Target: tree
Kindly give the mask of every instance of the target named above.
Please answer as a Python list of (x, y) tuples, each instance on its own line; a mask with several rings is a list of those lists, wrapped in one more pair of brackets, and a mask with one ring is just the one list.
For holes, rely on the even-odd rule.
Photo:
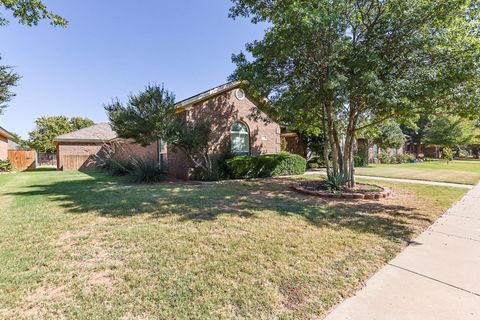
[(404, 145), (406, 141), (405, 135), (404, 134), (398, 123), (392, 121), (379, 125), (379, 126), (375, 133), (374, 143), (375, 143), (383, 149), (392, 148), (397, 149)]
[[(0, 8), (12, 13), (13, 17), (17, 19), (22, 24), (29, 26), (33, 26), (38, 24), (40, 20), (49, 20), (52, 25), (65, 27), (69, 22), (60, 16), (49, 11), (41, 1), (37, 0), (0, 0)], [(11, 91), (11, 88), (16, 85), (21, 76), (13, 72), (10, 66), (0, 66), (0, 114), (14, 95)], [(6, 25), (8, 20), (0, 14), (0, 26)]]
[(64, 116), (51, 116), (49, 117), (40, 117), (35, 122), (36, 128), (29, 133), (29, 138), (28, 145), (36, 150), (40, 152), (53, 153), (55, 152), (55, 147), (53, 143), (53, 139), (58, 136), (90, 126), (95, 123), (91, 120), (86, 118), (78, 118), (78, 117), (70, 119)]
[(95, 125), (95, 122), (90, 119), (86, 118), (78, 117), (72, 117), (69, 121), (72, 131), (75, 131)]
[[(68, 21), (60, 16), (48, 10), (46, 6), (39, 0), (0, 0), (0, 7), (2, 7), (7, 11), (11, 12), (14, 18), (18, 19), (20, 23), (28, 26), (32, 26), (37, 25), (42, 20), (49, 20), (51, 25), (64, 27), (68, 25)], [(0, 25), (5, 25), (9, 21), (0, 14)]]
[(479, 131), (478, 130), (473, 122), (463, 118), (451, 116), (439, 116), (434, 119), (429, 127), (428, 127), (425, 139), (426, 143), (447, 148), (451, 148), (473, 144), (475, 144), (478, 140)]
[(232, 56), (237, 68), (231, 78), (248, 80), (250, 88), (256, 96), (270, 98), (261, 108), (277, 116), (276, 120), (295, 121), (298, 127), (320, 128), (325, 138), (325, 148), (330, 150), (332, 161), (332, 175), (339, 172), (349, 178), (350, 187), (355, 184), (353, 158), (356, 136), (364, 130), (392, 118), (399, 121), (418, 113), (432, 113), (439, 109), (445, 109), (455, 114), (478, 115), (479, 99), (478, 91), (480, 44), (478, 21), (478, 6), (475, 1), (461, 0), (398, 0), (382, 1), (360, 0), (356, 1), (306, 0), (275, 1), (269, 0), (233, 0), (234, 4), (230, 13), (231, 18), (250, 17), (253, 23), (266, 22), (269, 26), (262, 40), (247, 44), (246, 49), (251, 55), (251, 60), (243, 53)]
[(113, 129), (121, 138), (132, 139), (137, 143), (146, 146), (161, 140), (182, 151), (196, 168), (200, 170), (203, 178), (208, 179), (212, 177), (213, 167), (209, 153), (210, 125), (206, 122), (188, 123), (176, 115), (175, 95), (162, 86), (150, 85), (138, 94), (130, 96), (126, 104), (121, 103), (118, 99), (104, 106)]
[(420, 154), (421, 150), (421, 146), (424, 142), (424, 138), (428, 130), (429, 125), (430, 125), (433, 118), (433, 115), (426, 114), (422, 114), (415, 118), (409, 119), (410, 120), (408, 124), (402, 124), (401, 127), (403, 132), (411, 138), (411, 142), (413, 143), (416, 156)]
[(12, 137), (10, 140), (18, 144), (19, 146), (23, 148), (27, 148), (28, 146), (28, 141), (22, 139), (20, 135), (16, 133), (11, 133)]
[(6, 106), (7, 102), (9, 102), (14, 95), (11, 91), (11, 87), (15, 86), (19, 79), (19, 75), (13, 72), (11, 67), (5, 66), (0, 65), (0, 115), (2, 114), (4, 109)]

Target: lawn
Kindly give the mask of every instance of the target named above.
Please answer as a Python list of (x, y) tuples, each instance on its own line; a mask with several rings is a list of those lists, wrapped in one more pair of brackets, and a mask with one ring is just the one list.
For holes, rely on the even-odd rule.
[(393, 164), (381, 164), (371, 165), (365, 168), (356, 168), (356, 173), (360, 175), (411, 179), (468, 184), (475, 185), (480, 179), (480, 161), (463, 161), (457, 160), (453, 161), (448, 164), (442, 160), (419, 163)]
[(400, 251), (412, 237), (433, 223), (440, 214), (465, 193), (465, 189), (381, 182), (393, 188), (396, 197), (387, 201), (331, 202), (299, 195), (289, 190), (289, 179), (203, 184), (167, 183), (152, 185), (130, 185), (120, 178), (107, 177), (99, 173), (59, 172), (30, 172), (0, 176), (0, 318), (13, 319), (135, 319), (250, 318), (255, 319), (278, 318), (322, 318), (333, 306), (356, 291), (371, 275)]

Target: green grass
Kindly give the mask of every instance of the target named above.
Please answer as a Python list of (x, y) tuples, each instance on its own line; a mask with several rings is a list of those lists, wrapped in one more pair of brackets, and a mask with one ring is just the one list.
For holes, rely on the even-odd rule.
[(371, 275), (400, 251), (411, 238), (430, 225), (447, 208), (465, 193), (464, 189), (387, 183), (396, 193), (395, 198), (382, 202), (329, 202), (297, 194), (289, 189), (289, 179), (209, 184), (190, 184), (168, 183), (153, 185), (130, 185), (120, 178), (107, 177), (99, 173), (57, 172), (29, 172), (0, 176), (0, 307), (0, 318), (15, 319), (124, 319), (261, 318), (321, 318), (336, 304), (356, 291)]
[(357, 175), (374, 176), (423, 180), (445, 182), (458, 183), (474, 185), (480, 180), (480, 161), (463, 161), (457, 160), (453, 161), (448, 164), (442, 160), (419, 163), (393, 164), (381, 164), (371, 165), (365, 168), (356, 168)]

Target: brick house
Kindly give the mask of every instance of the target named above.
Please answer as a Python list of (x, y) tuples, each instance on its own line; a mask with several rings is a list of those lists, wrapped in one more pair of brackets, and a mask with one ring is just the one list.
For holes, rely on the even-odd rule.
[[(264, 154), (274, 154), (280, 152), (280, 125), (268, 120), (266, 115), (259, 111), (259, 117), (252, 117), (252, 110), (257, 108), (257, 102), (245, 93), (240, 82), (234, 82), (217, 87), (181, 101), (177, 105), (177, 114), (187, 125), (200, 120), (206, 120), (211, 124), (212, 133), (209, 145), (209, 152), (213, 162), (226, 153), (259, 155)], [(183, 152), (170, 145), (166, 145), (160, 142), (144, 148), (130, 141), (118, 138), (116, 134), (106, 122), (58, 137), (53, 140), (57, 148), (57, 167), (61, 170), (77, 170), (94, 168), (96, 164), (92, 159), (101, 158), (105, 144), (114, 146), (117, 154), (124, 158), (135, 156), (155, 158), (165, 165), (169, 174), (175, 177), (183, 179), (192, 179), (195, 172), (194, 166)]]
[[(212, 161), (216, 161), (220, 157), (226, 153), (255, 155), (268, 154), (275, 154), (280, 152), (280, 126), (276, 123), (269, 121), (267, 115), (261, 112), (257, 108), (258, 103), (242, 89), (242, 82), (233, 82), (212, 89), (179, 102), (177, 106), (177, 113), (185, 123), (192, 123), (201, 119), (207, 120), (211, 123), (212, 134), (209, 146)], [(194, 169), (185, 155), (179, 150), (175, 150), (171, 145), (167, 147), (168, 171), (174, 177), (185, 179), (193, 178)], [(258, 111), (258, 117), (252, 117), (252, 110)]]
[(8, 131), (1, 127), (0, 128), (0, 160), (7, 160), (8, 156), (8, 140), (13, 138), (12, 134), (8, 132)]

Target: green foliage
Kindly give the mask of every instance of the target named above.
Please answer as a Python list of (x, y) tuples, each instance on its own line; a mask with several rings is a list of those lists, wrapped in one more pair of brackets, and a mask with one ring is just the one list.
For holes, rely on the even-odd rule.
[(121, 138), (132, 139), (137, 143), (143, 146), (147, 146), (155, 142), (161, 138), (166, 141), (175, 139), (181, 135), (179, 119), (175, 116), (175, 98), (174, 94), (165, 89), (164, 86), (148, 85), (145, 90), (135, 95), (130, 95), (126, 104), (122, 103), (117, 99), (105, 106), (112, 128)]
[(131, 172), (132, 168), (132, 161), (127, 159), (121, 158), (115, 155), (110, 156), (106, 161), (99, 167), (108, 174), (114, 176), (125, 176), (129, 174)]
[(28, 141), (22, 139), (20, 135), (16, 133), (11, 133), (12, 135), (11, 141), (15, 142), (16, 143), (21, 147), (24, 148), (28, 148)]
[(442, 158), (447, 160), (447, 164), (451, 161), (452, 161), (454, 156), (454, 152), (452, 148), (448, 147), (446, 147), (442, 149)]
[(11, 99), (15, 95), (11, 91), (11, 87), (15, 86), (20, 78), (20, 76), (12, 71), (12, 68), (8, 66), (4, 66), (0, 65), (0, 115), (6, 106), (6, 105)]
[[(475, 0), (455, 1), (433, 0), (406, 1), (402, 0), (374, 1), (293, 0), (289, 1), (254, 0), (234, 0), (230, 13), (232, 18), (242, 17), (251, 19), (252, 23), (267, 23), (264, 38), (246, 45), (247, 54), (242, 52), (232, 58), (237, 67), (232, 79), (249, 80), (250, 91), (256, 96), (269, 97), (261, 108), (273, 115), (275, 119), (292, 127), (319, 134), (328, 129), (327, 138), (331, 149), (333, 167), (350, 176), (350, 167), (354, 140), (358, 132), (392, 118), (402, 123), (417, 113), (434, 114), (441, 109), (458, 115), (479, 117), (480, 109), (478, 85), (480, 77), (478, 62), (480, 55), (479, 6)], [(345, 137), (345, 144), (341, 144), (341, 136)], [(322, 121), (322, 115), (326, 115), (326, 122)]]
[(405, 153), (407, 154), (401, 154), (391, 155), (386, 152), (381, 152), (378, 157), (379, 162), (382, 164), (396, 164), (407, 163), (411, 162), (415, 160), (415, 156), (411, 154)]
[(8, 172), (13, 170), (13, 166), (10, 160), (0, 160), (0, 172)]
[(87, 118), (77, 117), (72, 117), (69, 121), (69, 123), (72, 129), (72, 131), (76, 131), (85, 128), (95, 125), (95, 122), (92, 120)]
[(338, 172), (340, 173), (329, 172), (329, 173), (325, 182), (325, 185), (330, 192), (334, 192), (344, 190), (346, 187), (350, 179), (344, 175), (345, 174)]
[(210, 180), (214, 174), (214, 165), (210, 158), (208, 144), (210, 139), (211, 131), (209, 123), (205, 121), (197, 121), (189, 124), (176, 114), (175, 96), (162, 86), (150, 85), (138, 94), (130, 96), (126, 104), (121, 103), (118, 99), (105, 106), (112, 127), (121, 138), (132, 139), (143, 146), (154, 143), (160, 139), (183, 152), (199, 172), (197, 177)]
[(464, 118), (451, 116), (437, 116), (432, 122), (428, 129), (425, 140), (428, 144), (451, 148), (459, 146), (473, 144), (477, 142), (479, 133), (478, 129), (476, 127), (474, 122)]
[(368, 146), (365, 144), (364, 144), (359, 147), (355, 156), (354, 157), (354, 163), (355, 167), (366, 167), (368, 166), (369, 158), (369, 153)]
[(390, 155), (386, 152), (381, 151), (378, 157), (379, 162), (383, 164), (387, 164), (391, 163), (391, 159)]
[(307, 167), (310, 168), (318, 168), (325, 167), (325, 162), (322, 156), (316, 156), (308, 160)]
[(95, 123), (91, 120), (86, 118), (81, 118), (77, 117), (70, 119), (64, 116), (52, 116), (46, 117), (45, 116), (38, 118), (35, 122), (36, 128), (29, 133), (29, 138), (28, 145), (39, 152), (55, 153), (55, 147), (52, 140), (58, 136), (91, 126)]
[(376, 132), (374, 140), (373, 138), (374, 143), (378, 145), (384, 149), (390, 148), (397, 149), (404, 145), (406, 141), (405, 136), (401, 129), (399, 124), (393, 121), (389, 121), (391, 122), (384, 123), (376, 127)]
[(227, 164), (230, 174), (230, 178), (237, 179), (244, 179), (268, 177), (303, 174), (306, 169), (306, 160), (302, 157), (298, 155), (283, 153), (284, 154), (272, 155), (248, 156), (238, 156), (231, 159), (227, 160)]
[(154, 183), (159, 182), (165, 180), (166, 175), (155, 159), (151, 159), (133, 158), (131, 161), (131, 169), (129, 169), (129, 175), (132, 182), (137, 183)]
[[(6, 11), (10, 11), (14, 18), (18, 19), (20, 23), (28, 26), (32, 26), (37, 25), (42, 20), (49, 20), (51, 25), (64, 27), (68, 25), (68, 21), (56, 14), (48, 10), (41, 0), (0, 0), (0, 7), (3, 7)], [(7, 19), (0, 15), (0, 25), (4, 25), (8, 23)]]

